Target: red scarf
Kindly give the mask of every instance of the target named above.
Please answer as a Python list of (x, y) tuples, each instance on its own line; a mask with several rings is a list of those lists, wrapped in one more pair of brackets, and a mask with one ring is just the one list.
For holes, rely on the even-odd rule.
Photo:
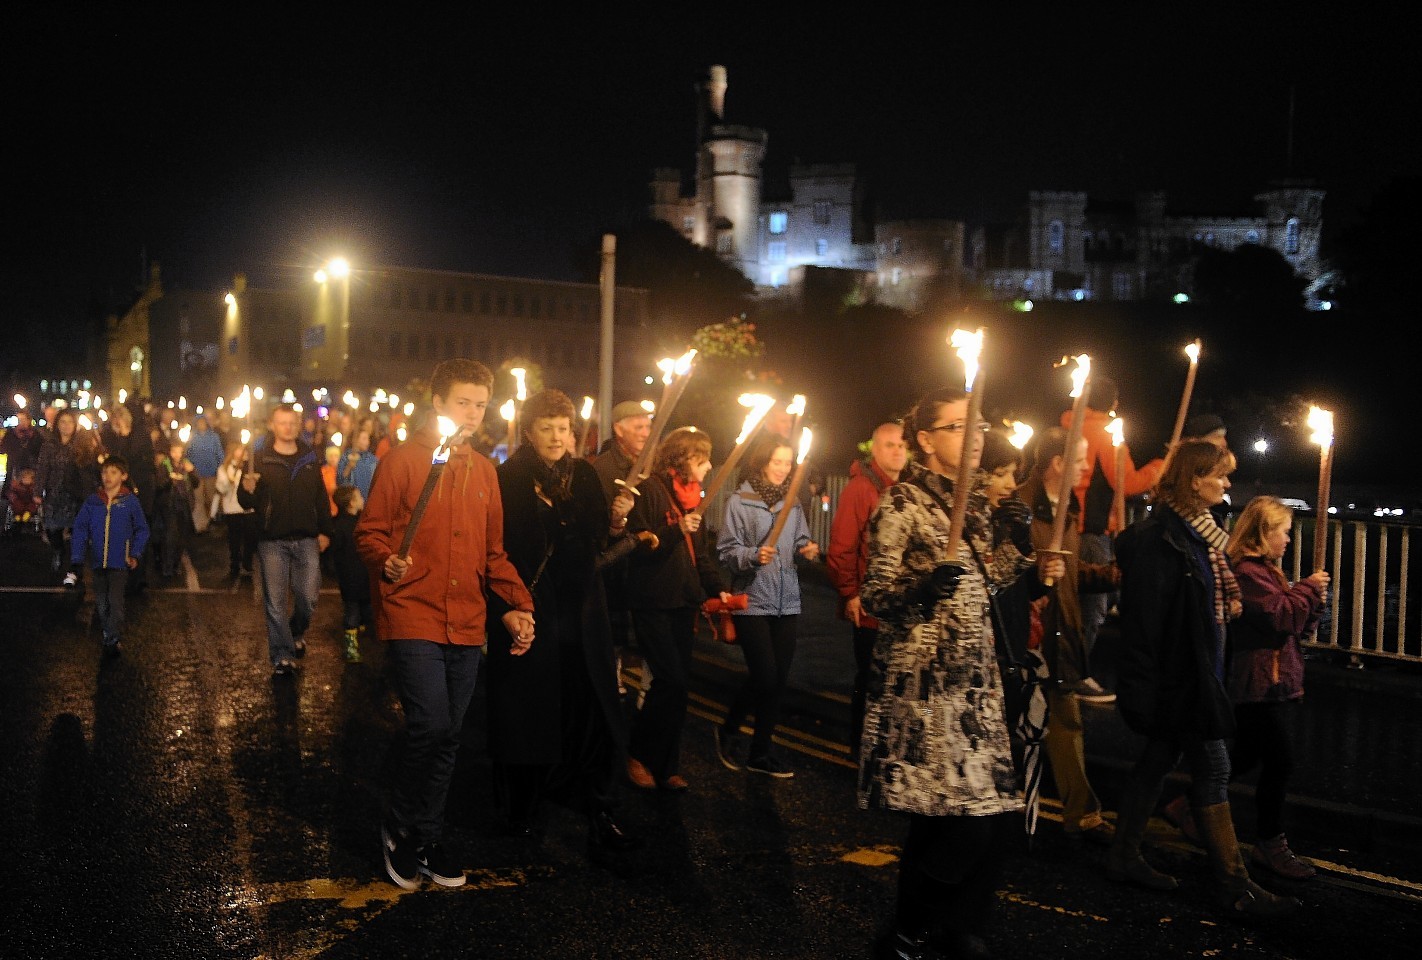
[(683, 482), (678, 473), (674, 470), (668, 472), (674, 496), (682, 510), (688, 512), (701, 505), (702, 495), (702, 486), (700, 481), (694, 479)]

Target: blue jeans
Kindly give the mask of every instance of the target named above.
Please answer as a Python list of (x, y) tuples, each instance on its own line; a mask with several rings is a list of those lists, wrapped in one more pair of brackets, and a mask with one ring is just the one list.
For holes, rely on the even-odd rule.
[(1175, 766), (1183, 752), (1191, 778), (1191, 783), (1188, 791), (1191, 805), (1198, 808), (1227, 802), (1231, 771), (1230, 758), (1225, 740), (1194, 740), (1182, 742), (1162, 739), (1151, 739), (1146, 744), (1130, 776), (1152, 796), (1158, 793), (1166, 776)]
[[(302, 636), (309, 625), (314, 612), (321, 582), (319, 545), (315, 537), (291, 540), (263, 540), (258, 543), (270, 659), (273, 664), (294, 658), (294, 641)], [(288, 616), (288, 588), (295, 597), (295, 612)]]
[(403, 755), (399, 761), (389, 809), (390, 826), (399, 834), (411, 837), (419, 847), (440, 840), (447, 795), (455, 767), (465, 713), (474, 692), (482, 653), (479, 647), (436, 643), (420, 639), (390, 640), (387, 649), (405, 716), (406, 734)]
[[(1116, 593), (1079, 593), (1082, 620), (1082, 642), (1087, 661), (1083, 665), (1086, 675), (1090, 676), (1089, 658), (1094, 646), (1099, 630), (1116, 598)], [(1107, 534), (1093, 534), (1083, 533), (1080, 538), (1080, 562), (1108, 565), (1114, 561), (1113, 539)]]

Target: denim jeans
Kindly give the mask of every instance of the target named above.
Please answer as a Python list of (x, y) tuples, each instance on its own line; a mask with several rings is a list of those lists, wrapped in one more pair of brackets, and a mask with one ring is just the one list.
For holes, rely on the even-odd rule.
[(1227, 746), (1224, 740), (1190, 740), (1182, 742), (1152, 738), (1146, 744), (1130, 776), (1153, 796), (1158, 793), (1165, 778), (1175, 766), (1183, 753), (1191, 778), (1189, 795), (1191, 806), (1198, 808), (1227, 802), (1231, 767)]
[[(1090, 677), (1089, 659), (1100, 628), (1117, 597), (1116, 593), (1084, 593), (1078, 594), (1082, 619), (1082, 642), (1087, 661), (1083, 666)], [(1107, 534), (1093, 534), (1083, 533), (1080, 538), (1080, 562), (1108, 565), (1114, 561), (1113, 539)]]
[[(313, 615), (321, 582), (318, 542), (314, 537), (291, 540), (263, 540), (258, 543), (258, 554), (260, 558), (270, 659), (273, 664), (294, 658), (294, 641), (304, 634)], [(288, 589), (295, 596), (295, 612), (288, 617)]]
[(93, 571), (95, 607), (101, 626), (105, 647), (121, 641), (125, 618), (125, 593), (129, 572), (127, 568), (98, 568)]
[(390, 640), (386, 647), (405, 715), (406, 733), (403, 754), (399, 761), (391, 796), (389, 820), (396, 832), (413, 838), (417, 846), (440, 841), (447, 795), (455, 767), (465, 713), (474, 692), (482, 653), (479, 647), (437, 643), (418, 639)]

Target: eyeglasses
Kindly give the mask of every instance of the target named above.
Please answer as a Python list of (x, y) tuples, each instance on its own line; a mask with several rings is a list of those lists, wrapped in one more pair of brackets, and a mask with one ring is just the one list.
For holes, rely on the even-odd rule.
[[(940, 425), (928, 428), (924, 428), (926, 432), (931, 432), (943, 431), (952, 434), (962, 434), (968, 429), (965, 421), (958, 421), (953, 423)], [(983, 421), (979, 421), (977, 428), (978, 432), (986, 433), (990, 431), (991, 427), (990, 423)]]

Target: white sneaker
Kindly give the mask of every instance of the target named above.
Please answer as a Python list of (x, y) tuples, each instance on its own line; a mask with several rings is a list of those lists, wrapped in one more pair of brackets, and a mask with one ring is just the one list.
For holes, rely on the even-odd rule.
[(1095, 704), (1109, 704), (1115, 702), (1117, 698), (1115, 693), (1107, 690), (1091, 677), (1087, 677), (1078, 683), (1074, 691), (1080, 701)]
[(64, 576), (63, 585), (66, 588), (74, 588), (78, 586), (78, 578), (75, 572), (71, 571)]

